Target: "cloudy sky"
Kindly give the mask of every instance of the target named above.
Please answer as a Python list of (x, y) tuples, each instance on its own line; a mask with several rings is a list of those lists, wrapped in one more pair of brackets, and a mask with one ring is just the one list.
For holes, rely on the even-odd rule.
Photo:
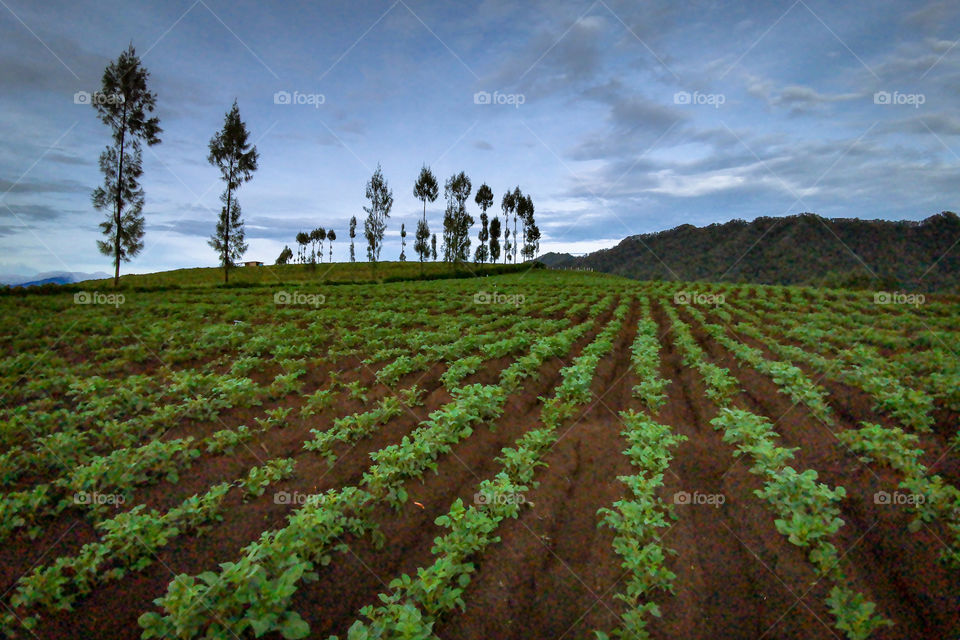
[[(235, 98), (260, 153), (260, 169), (239, 193), (247, 224), (248, 258), (271, 262), (298, 231), (320, 226), (337, 230), (334, 259), (347, 259), (347, 221), (363, 215), (365, 183), (379, 162), (396, 196), (383, 258), (396, 259), (401, 221), (412, 234), (421, 207), (411, 190), (421, 164), (429, 164), (441, 181), (459, 170), (492, 187), (497, 203), (505, 189), (518, 185), (534, 198), (545, 250), (591, 251), (631, 235), (674, 227), (813, 211), (825, 216), (920, 220), (942, 210), (957, 210), (960, 176), (960, 11), (952, 0), (788, 1), (436, 1), (261, 2), (230, 0), (168, 0), (148, 2), (0, 0), (0, 273), (113, 270), (96, 248), (102, 214), (90, 205), (90, 191), (102, 181), (96, 158), (109, 141), (109, 131), (76, 93), (97, 90), (104, 67), (132, 41), (157, 92), (163, 143), (144, 151), (146, 248), (123, 273), (217, 264), (217, 257), (207, 245), (219, 209), (220, 175), (206, 160), (208, 142)], [(433, 231), (440, 231), (441, 200), (427, 207)]]

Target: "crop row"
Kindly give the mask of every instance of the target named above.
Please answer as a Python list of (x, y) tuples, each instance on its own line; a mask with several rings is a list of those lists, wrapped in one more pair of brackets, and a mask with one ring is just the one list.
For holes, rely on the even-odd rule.
[(455, 499), (448, 513), (436, 519), (436, 525), (449, 529), (448, 533), (436, 538), (431, 552), (436, 558), (431, 565), (418, 568), (415, 576), (404, 574), (389, 582), (390, 593), (379, 594), (380, 605), (365, 606), (359, 613), (368, 621), (357, 620), (348, 630), (349, 640), (376, 637), (407, 638), (430, 638), (438, 617), (457, 608), (466, 609), (462, 595), (475, 568), (471, 560), (500, 539), (495, 534), (502, 520), (519, 516), (520, 502), (516, 497), (522, 495), (533, 481), (536, 468), (545, 465), (541, 458), (556, 443), (558, 426), (576, 415), (577, 408), (591, 399), (590, 386), (599, 360), (612, 350), (613, 340), (620, 330), (630, 303), (622, 301), (615, 311), (613, 318), (579, 357), (561, 371), (562, 380), (553, 396), (544, 403), (541, 414), (542, 427), (525, 433), (517, 442), (516, 448), (504, 448), (498, 460), (504, 467), (495, 477), (481, 482), (477, 491), (485, 498), (478, 504), (466, 506), (460, 498)]
[[(834, 619), (834, 626), (852, 640), (862, 640), (869, 637), (878, 627), (892, 625), (891, 621), (874, 614), (875, 604), (847, 585), (836, 547), (830, 541), (844, 524), (835, 504), (845, 497), (846, 491), (841, 485), (833, 489), (817, 481), (818, 473), (810, 468), (799, 473), (788, 464), (796, 450), (778, 446), (775, 432), (767, 419), (745, 410), (723, 406), (711, 423), (718, 430), (723, 430), (723, 441), (736, 445), (735, 456), (749, 454), (754, 463), (749, 472), (761, 477), (765, 485), (754, 493), (766, 502), (778, 517), (774, 520), (775, 528), (793, 544), (808, 550), (807, 556), (815, 569), (819, 580), (824, 579), (832, 584), (826, 603)], [(703, 357), (702, 352), (687, 352), (683, 355), (694, 361)], [(674, 329), (684, 333), (684, 324), (674, 315)], [(680, 341), (677, 345), (684, 351), (688, 342)], [(704, 376), (708, 390), (713, 382)]]
[(368, 516), (375, 503), (383, 501), (398, 507), (407, 499), (402, 483), (435, 466), (435, 459), (472, 433), (472, 426), (497, 419), (507, 396), (517, 390), (520, 380), (535, 374), (546, 358), (564, 353), (591, 323), (585, 323), (535, 342), (529, 353), (502, 372), (500, 386), (473, 385), (453, 391), (453, 401), (430, 414), (429, 418), (398, 444), (391, 445), (371, 455), (375, 463), (365, 473), (361, 484), (320, 494), (289, 515), (287, 527), (262, 533), (259, 539), (246, 547), (238, 561), (222, 563), (219, 571), (207, 571), (198, 576), (178, 575), (169, 585), (167, 594), (155, 602), (165, 613), (147, 612), (140, 617), (144, 638), (160, 637), (179, 638), (228, 638), (249, 629), (258, 635), (274, 630), (289, 638), (302, 637), (308, 633), (304, 620), (288, 606), (299, 581), (315, 579), (314, 564), (328, 564), (333, 553), (347, 549), (341, 538), (347, 532), (360, 536), (370, 532), (376, 542), (383, 542)]

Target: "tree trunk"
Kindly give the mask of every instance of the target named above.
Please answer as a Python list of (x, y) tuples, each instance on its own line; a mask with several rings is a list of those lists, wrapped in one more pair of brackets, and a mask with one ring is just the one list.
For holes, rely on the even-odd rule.
[(224, 283), (228, 285), (228, 277), (230, 261), (229, 241), (230, 229), (232, 187), (233, 169), (233, 158), (230, 159), (230, 170), (228, 182), (226, 213), (224, 223), (224, 252), (223, 256), (224, 268)]
[(120, 153), (118, 165), (118, 175), (115, 226), (115, 272), (114, 287), (119, 287), (120, 257), (120, 229), (122, 221), (121, 213), (122, 207), (122, 189), (125, 133), (126, 129), (126, 101), (124, 101), (122, 116), (122, 123), (120, 145)]

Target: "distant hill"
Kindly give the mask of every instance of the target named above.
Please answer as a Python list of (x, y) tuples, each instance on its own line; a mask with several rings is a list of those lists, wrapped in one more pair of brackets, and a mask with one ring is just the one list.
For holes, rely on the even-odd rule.
[(951, 212), (942, 212), (920, 222), (824, 218), (811, 213), (776, 218), (761, 217), (749, 222), (738, 220), (701, 227), (685, 225), (661, 232), (628, 237), (615, 247), (576, 257), (553, 253), (539, 259), (553, 268), (584, 268), (640, 279), (668, 279), (857, 287), (898, 287), (920, 291), (958, 290), (960, 283), (960, 217)]
[(575, 259), (571, 254), (565, 253), (548, 252), (537, 258), (536, 260), (551, 268), (559, 265), (563, 265)]
[(17, 287), (23, 287), (38, 286), (46, 284), (68, 284), (80, 282), (93, 279), (100, 279), (110, 276), (105, 272), (89, 273), (58, 271), (37, 274), (32, 276), (9, 275), (4, 275), (0, 276), (0, 285), (4, 284)]

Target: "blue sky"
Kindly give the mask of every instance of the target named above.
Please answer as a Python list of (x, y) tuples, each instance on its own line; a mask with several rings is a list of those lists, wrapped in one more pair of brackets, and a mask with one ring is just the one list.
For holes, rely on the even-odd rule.
[[(271, 262), (298, 231), (320, 226), (337, 230), (334, 260), (348, 259), (347, 225), (352, 214), (363, 220), (364, 185), (379, 162), (396, 197), (382, 258), (397, 258), (400, 223), (408, 225), (408, 257), (420, 204), (411, 193), (420, 165), (429, 164), (441, 182), (459, 170), (492, 187), (498, 204), (504, 190), (518, 185), (533, 197), (544, 250), (583, 252), (614, 245), (625, 236), (675, 227), (812, 211), (825, 216), (919, 220), (943, 210), (957, 210), (960, 179), (960, 11), (950, 1), (642, 2), (418, 2), (258, 2), (195, 0), (134, 3), (2, 0), (0, 12), (0, 274), (46, 271), (111, 271), (111, 261), (95, 249), (102, 215), (90, 205), (90, 192), (102, 181), (96, 161), (110, 134), (87, 104), (74, 104), (77, 91), (96, 91), (105, 66), (133, 41), (157, 93), (163, 143), (144, 152), (147, 232), (143, 254), (121, 267), (123, 273), (217, 264), (207, 240), (214, 229), (222, 186), (217, 170), (206, 162), (208, 143), (235, 97), (260, 154), (260, 170), (240, 191), (250, 247), (246, 258)], [(440, 232), (442, 197), (427, 209), (433, 231)], [(297, 104), (277, 104), (276, 93), (286, 91)], [(477, 104), (477, 92), (490, 93), (490, 104)]]

